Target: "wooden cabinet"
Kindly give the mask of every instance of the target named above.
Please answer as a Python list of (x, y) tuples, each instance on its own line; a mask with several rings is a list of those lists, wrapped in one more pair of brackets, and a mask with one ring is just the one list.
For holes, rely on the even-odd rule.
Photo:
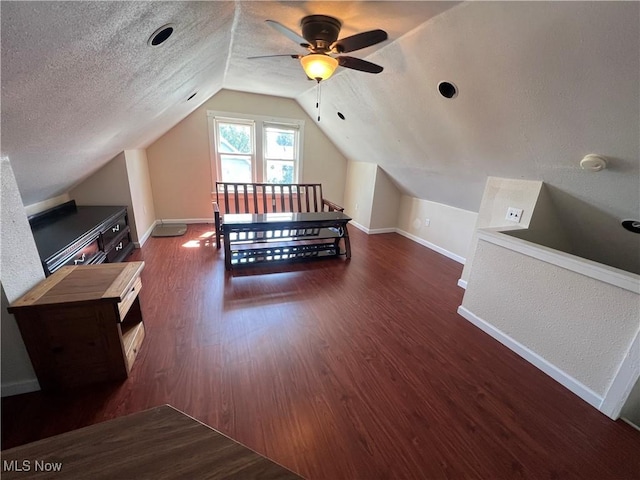
[(70, 265), (86, 265), (122, 262), (134, 247), (131, 237), (127, 208), (123, 206), (76, 206), (75, 201), (70, 201), (41, 213), (31, 216), (29, 220), (34, 238), (46, 276), (50, 275), (63, 266)]
[(142, 287), (140, 275), (145, 262), (127, 262), (122, 263), (81, 266), (67, 266), (60, 268), (11, 305), (8, 311), (14, 314), (42, 389), (61, 389), (105, 381), (127, 379), (145, 334), (139, 299), (139, 293)]

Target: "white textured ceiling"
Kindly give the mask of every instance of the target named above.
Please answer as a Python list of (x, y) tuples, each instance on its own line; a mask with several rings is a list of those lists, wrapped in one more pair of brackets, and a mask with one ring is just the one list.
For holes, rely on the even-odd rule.
[[(404, 2), (400, 4), (381, 2), (178, 2), (4, 2), (0, 3), (2, 52), (2, 154), (10, 157), (24, 202), (28, 205), (63, 193), (124, 149), (143, 147), (160, 136), (223, 87), (232, 89), (294, 98), (313, 86), (302, 73), (299, 63), (289, 57), (249, 61), (246, 56), (279, 53), (305, 53), (303, 49), (268, 26), (263, 20), (274, 19), (297, 31), (302, 16), (313, 13), (334, 15), (345, 23), (341, 37), (376, 28), (385, 28), (393, 40), (455, 3)], [(164, 45), (153, 48), (147, 45), (148, 38), (158, 27), (169, 23), (175, 25), (175, 32)], [(188, 102), (187, 98), (196, 90), (198, 95)]]
[[(640, 4), (635, 2), (246, 2), (0, 2), (2, 53), (2, 154), (10, 157), (26, 205), (61, 194), (124, 149), (145, 147), (222, 88), (294, 98), (315, 119), (315, 84), (306, 80), (297, 61), (285, 57), (247, 61), (246, 56), (305, 52), (263, 22), (272, 18), (296, 31), (303, 15), (328, 13), (344, 21), (341, 37), (380, 27), (389, 32), (389, 41), (351, 54), (385, 66), (379, 76), (342, 69), (322, 86), (322, 128), (349, 160), (374, 162), (382, 166), (404, 191), (417, 197), (477, 211), (487, 175), (542, 180), (578, 201), (612, 217), (640, 217), (640, 50)], [(609, 170), (591, 175), (578, 169), (579, 159), (591, 152), (610, 157)], [(146, 42), (151, 33), (165, 23), (175, 24), (176, 33), (162, 47), (150, 48)], [(438, 95), (436, 85), (441, 80), (453, 81), (461, 91), (452, 101)], [(199, 95), (187, 103), (186, 98), (197, 90)], [(347, 117), (340, 121), (337, 110)]]

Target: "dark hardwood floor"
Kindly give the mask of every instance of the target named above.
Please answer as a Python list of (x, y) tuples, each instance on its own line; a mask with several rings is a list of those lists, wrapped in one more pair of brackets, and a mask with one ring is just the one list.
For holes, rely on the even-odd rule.
[(625, 423), (609, 419), (456, 314), (464, 292), (456, 286), (462, 266), (397, 234), (368, 236), (351, 227), (353, 259), (295, 265), (280, 273), (230, 276), (224, 269), (223, 252), (212, 248), (208, 225), (191, 225), (184, 237), (152, 238), (129, 259), (146, 261), (141, 299), (147, 335), (129, 380), (121, 384), (100, 386), (59, 394), (35, 393), (6, 398), (2, 402), (2, 446), (6, 448), (167, 403), (200, 420), (309, 479), (512, 478), (640, 479), (640, 433)]

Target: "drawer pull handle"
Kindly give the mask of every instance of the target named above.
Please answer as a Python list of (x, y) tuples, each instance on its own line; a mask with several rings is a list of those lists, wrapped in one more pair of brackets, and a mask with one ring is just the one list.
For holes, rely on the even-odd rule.
[(74, 260), (74, 265), (77, 265), (83, 263), (85, 260), (85, 253), (83, 253), (81, 258), (79, 259)]
[(114, 227), (112, 227), (112, 232), (115, 233), (119, 231), (120, 230), (120, 226), (119, 224)]
[(115, 248), (116, 251), (118, 251), (122, 249), (123, 248), (123, 244), (121, 241)]

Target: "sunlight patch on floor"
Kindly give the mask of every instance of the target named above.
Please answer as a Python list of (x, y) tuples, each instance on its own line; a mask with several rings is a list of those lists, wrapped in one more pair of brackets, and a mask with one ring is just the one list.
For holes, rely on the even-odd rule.
[(215, 235), (215, 231), (209, 231), (200, 235), (199, 237), (191, 239), (182, 245), (182, 247), (187, 248), (198, 248), (203, 246), (206, 247), (213, 245), (212, 237)]

